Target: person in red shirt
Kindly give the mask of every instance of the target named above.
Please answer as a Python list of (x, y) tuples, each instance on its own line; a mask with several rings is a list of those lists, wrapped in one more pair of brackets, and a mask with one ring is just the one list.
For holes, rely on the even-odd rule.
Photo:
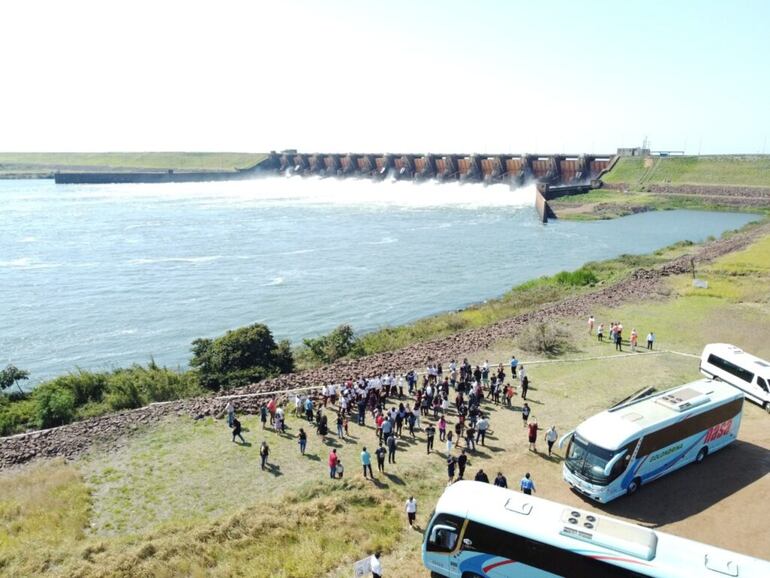
[(527, 425), (528, 429), (528, 436), (530, 447), (530, 451), (536, 452), (536, 445), (538, 426), (537, 421), (533, 420)]
[(328, 462), (330, 470), (330, 478), (334, 479), (336, 476), (336, 470), (338, 459), (337, 452), (336, 454), (336, 448), (330, 452)]

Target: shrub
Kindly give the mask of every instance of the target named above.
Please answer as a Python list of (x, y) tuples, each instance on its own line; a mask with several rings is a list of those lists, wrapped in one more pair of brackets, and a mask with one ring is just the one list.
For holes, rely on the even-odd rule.
[(559, 326), (549, 323), (541, 322), (537, 322), (528, 326), (524, 331), (519, 339), (521, 348), (530, 352), (544, 354), (550, 356), (560, 355), (571, 348), (571, 335), (565, 330)]
[(35, 426), (37, 415), (37, 408), (36, 401), (30, 397), (12, 401), (0, 395), (0, 435), (4, 436), (18, 433)]
[(355, 338), (353, 328), (349, 325), (345, 324), (339, 326), (327, 335), (303, 340), (304, 344), (308, 351), (309, 356), (312, 360), (324, 363), (329, 363), (346, 356), (352, 353), (359, 345), (358, 340)]
[(560, 285), (565, 285), (579, 287), (597, 283), (598, 279), (593, 271), (585, 267), (571, 272), (563, 271), (555, 275), (554, 280)]
[(90, 402), (98, 402), (102, 400), (104, 394), (108, 387), (108, 380), (109, 374), (104, 372), (98, 373), (78, 369), (77, 371), (56, 378), (50, 382), (59, 387), (67, 389), (72, 393), (76, 406), (80, 406)]
[(37, 422), (40, 426), (46, 428), (62, 425), (70, 422), (75, 414), (75, 399), (73, 393), (67, 388), (53, 382), (49, 382), (38, 387), (35, 391), (34, 396), (36, 403)]
[(226, 332), (223, 336), (213, 339), (196, 339), (192, 345), (193, 356), (190, 363), (195, 370), (203, 387), (214, 390), (236, 387), (249, 384), (269, 376), (293, 371), (294, 361), (289, 342), (285, 341), (276, 344), (268, 327), (262, 324), (254, 324), (249, 326)]

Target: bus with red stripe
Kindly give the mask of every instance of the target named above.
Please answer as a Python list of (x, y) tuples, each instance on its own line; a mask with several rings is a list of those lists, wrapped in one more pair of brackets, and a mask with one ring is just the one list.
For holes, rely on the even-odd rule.
[(425, 531), (422, 549), (422, 561), (432, 578), (643, 578), (724, 578), (730, 576), (741, 578), (767, 578), (770, 574), (770, 562), (691, 541), (582, 509), (572, 507), (480, 482), (460, 481), (448, 487), (439, 500)]

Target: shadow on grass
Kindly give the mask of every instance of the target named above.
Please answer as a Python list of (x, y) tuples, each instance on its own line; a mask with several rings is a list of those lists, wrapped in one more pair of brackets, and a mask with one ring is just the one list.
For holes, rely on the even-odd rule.
[(402, 478), (394, 474), (388, 473), (384, 473), (385, 477), (392, 482), (399, 485), (405, 485), (405, 483)]
[(483, 446), (487, 449), (494, 453), (498, 453), (506, 451), (504, 448), (491, 446)]
[(276, 477), (282, 476), (284, 475), (280, 468), (281, 467), (276, 464), (272, 464), (268, 463), (267, 465), (266, 463), (266, 471), (270, 474)]
[(245, 447), (252, 447), (252, 443), (247, 441), (243, 441), (245, 442), (235, 442), (238, 446)]
[(336, 440), (337, 439), (324, 437), (322, 440), (323, 444), (330, 447), (338, 448), (343, 447), (341, 446), (343, 445)]
[(309, 454), (307, 453), (303, 455), (308, 459), (312, 461), (320, 461), (321, 458), (316, 454)]

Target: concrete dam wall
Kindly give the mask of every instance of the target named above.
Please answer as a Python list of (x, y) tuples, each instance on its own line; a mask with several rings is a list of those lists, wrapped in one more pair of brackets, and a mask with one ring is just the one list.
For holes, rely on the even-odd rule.
[(304, 153), (293, 151), (271, 152), (268, 158), (259, 166), (265, 171), (306, 176), (370, 178), (377, 179), (460, 181), (465, 182), (502, 183), (517, 187), (529, 182), (545, 183), (556, 186), (589, 183), (608, 167), (614, 155), (570, 155), (566, 154), (550, 155), (524, 154), (519, 155), (503, 154), (488, 155), (474, 154), (430, 154)]

